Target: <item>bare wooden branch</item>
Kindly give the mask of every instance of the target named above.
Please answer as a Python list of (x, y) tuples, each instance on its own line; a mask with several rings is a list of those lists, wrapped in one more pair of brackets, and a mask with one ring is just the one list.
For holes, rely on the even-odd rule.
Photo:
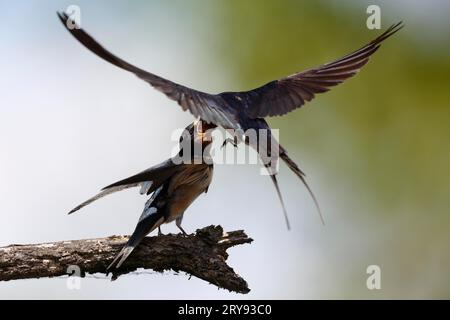
[[(221, 226), (211, 226), (197, 230), (195, 234), (186, 236), (169, 234), (156, 237), (146, 237), (130, 256), (119, 270), (114, 271), (112, 279), (140, 268), (151, 269), (161, 272), (165, 270), (183, 271), (211, 283), (221, 288), (240, 293), (248, 293), (250, 290), (245, 280), (235, 273), (233, 269), (226, 264), (227, 254), (226, 250), (231, 247), (254, 241), (241, 230), (224, 233)], [(65, 241), (51, 243), (28, 245), (12, 245), (0, 248), (0, 281), (35, 278), (52, 277), (67, 275), (69, 266), (78, 266), (83, 274), (106, 273), (106, 268), (128, 239), (128, 236), (112, 236), (105, 238)]]

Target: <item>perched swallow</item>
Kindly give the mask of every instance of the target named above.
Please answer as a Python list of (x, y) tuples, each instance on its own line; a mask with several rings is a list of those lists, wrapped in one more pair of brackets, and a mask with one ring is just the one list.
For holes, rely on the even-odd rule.
[(118, 269), (135, 248), (147, 234), (158, 228), (161, 234), (160, 226), (165, 223), (176, 222), (176, 226), (186, 235), (181, 225), (184, 212), (199, 195), (207, 192), (213, 176), (213, 166), (212, 161), (203, 161), (210, 156), (208, 148), (212, 141), (210, 130), (214, 125), (210, 125), (197, 121), (186, 128), (187, 135), (183, 135), (190, 138), (190, 142), (193, 147), (189, 156), (191, 161), (187, 163), (179, 161), (184, 149), (181, 149), (178, 155), (135, 175), (107, 186), (100, 193), (84, 202), (69, 212), (70, 214), (99, 199), (112, 193), (133, 187), (141, 187), (140, 194), (153, 194), (145, 205), (143, 212), (133, 233), (124, 247), (109, 266), (108, 271), (115, 265)]
[(323, 222), (319, 205), (317, 200), (305, 179), (305, 175), (294, 161), (288, 156), (287, 152), (270, 133), (270, 128), (264, 117), (280, 116), (301, 107), (307, 102), (312, 100), (316, 94), (325, 92), (356, 74), (368, 62), (370, 57), (378, 50), (382, 42), (404, 27), (402, 22), (393, 25), (379, 36), (359, 49), (332, 62), (294, 74), (281, 79), (272, 81), (258, 88), (248, 91), (211, 94), (195, 90), (168, 80), (139, 68), (121, 59), (107, 50), (81, 28), (69, 28), (67, 23), (70, 18), (64, 13), (57, 13), (66, 28), (74, 37), (88, 49), (103, 59), (121, 68), (134, 74), (171, 99), (176, 101), (184, 111), (189, 110), (193, 116), (226, 129), (230, 129), (245, 133), (249, 129), (258, 130), (267, 130), (267, 141), (263, 145), (260, 141), (248, 140), (245, 135), (239, 135), (234, 138), (239, 142), (245, 142), (257, 151), (263, 163), (269, 171), (283, 205), (283, 209), (286, 213), (273, 169), (277, 164), (278, 158), (269, 153), (271, 149), (278, 150), (279, 156), (302, 181), (313, 199)]

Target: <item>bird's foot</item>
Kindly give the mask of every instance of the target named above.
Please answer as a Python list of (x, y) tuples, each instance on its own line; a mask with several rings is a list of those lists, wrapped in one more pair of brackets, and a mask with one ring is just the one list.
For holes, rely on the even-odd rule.
[(238, 146), (238, 145), (236, 141), (236, 139), (226, 138), (228, 139), (225, 139), (221, 147), (222, 150), (226, 145), (227, 143), (231, 143), (236, 149)]
[(182, 235), (184, 236), (188, 236), (188, 235), (184, 229), (180, 226), (177, 227), (180, 229)]
[(158, 236), (163, 236), (164, 234), (162, 232), (160, 227), (158, 227)]

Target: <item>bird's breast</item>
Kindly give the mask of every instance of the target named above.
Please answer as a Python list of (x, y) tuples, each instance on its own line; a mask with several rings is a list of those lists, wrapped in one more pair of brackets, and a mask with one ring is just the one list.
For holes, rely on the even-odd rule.
[(168, 193), (169, 210), (167, 220), (172, 221), (184, 213), (184, 212), (196, 198), (206, 190), (210, 184), (212, 179), (213, 169), (213, 165), (197, 164), (193, 164), (188, 166), (173, 177), (169, 186)]

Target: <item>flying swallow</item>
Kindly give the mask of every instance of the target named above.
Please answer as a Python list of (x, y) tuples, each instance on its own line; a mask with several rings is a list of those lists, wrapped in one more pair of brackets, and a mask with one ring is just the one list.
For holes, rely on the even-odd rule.
[[(118, 67), (134, 74), (171, 99), (176, 101), (184, 111), (189, 110), (192, 115), (205, 121), (227, 129), (239, 132), (266, 130), (267, 134), (265, 143), (261, 143), (260, 139), (246, 139), (245, 134), (235, 136), (236, 142), (244, 142), (256, 150), (272, 178), (283, 206), (284, 214), (286, 212), (273, 168), (276, 168), (279, 156), (287, 165), (301, 180), (312, 197), (323, 223), (324, 222), (318, 202), (311, 189), (306, 182), (305, 175), (298, 166), (288, 155), (286, 149), (281, 146), (271, 134), (269, 126), (264, 117), (281, 116), (299, 108), (314, 98), (316, 94), (325, 92), (358, 73), (363, 66), (368, 62), (370, 57), (378, 50), (382, 42), (404, 27), (402, 22), (393, 25), (376, 38), (357, 50), (334, 61), (272, 81), (253, 90), (237, 92), (225, 92), (217, 94), (211, 94), (186, 87), (139, 68), (121, 59), (107, 50), (81, 28), (69, 28), (68, 22), (69, 16), (64, 13), (57, 13), (66, 28), (76, 39), (88, 49), (103, 59)], [(278, 150), (278, 155), (272, 155), (270, 150)]]
[(118, 269), (135, 248), (147, 234), (158, 228), (161, 234), (160, 225), (174, 221), (183, 234), (187, 235), (181, 225), (184, 212), (199, 195), (207, 192), (213, 176), (213, 166), (212, 161), (203, 161), (210, 160), (208, 148), (212, 141), (212, 137), (209, 132), (214, 125), (209, 125), (200, 121), (196, 121), (185, 129), (193, 147), (190, 151), (189, 157), (191, 161), (182, 162), (183, 147), (177, 155), (140, 173), (107, 186), (99, 193), (81, 204), (69, 212), (69, 214), (76, 212), (85, 206), (105, 196), (115, 192), (134, 187), (140, 187), (140, 194), (152, 195), (146, 203), (142, 214), (133, 233), (124, 247), (109, 266), (108, 270), (114, 266)]

